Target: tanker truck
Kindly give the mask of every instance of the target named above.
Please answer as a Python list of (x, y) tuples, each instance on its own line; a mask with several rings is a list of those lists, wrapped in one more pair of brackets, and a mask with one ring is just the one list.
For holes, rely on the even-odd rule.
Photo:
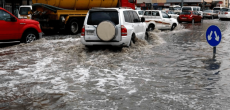
[(121, 7), (128, 7), (134, 9), (136, 4), (136, 0), (32, 0), (33, 5), (32, 6), (32, 11), (27, 13), (33, 14), (32, 15), (32, 19), (40, 22), (41, 28), (43, 32), (44, 33), (57, 32), (63, 30), (65, 31), (63, 32), (67, 32), (70, 34), (77, 34), (81, 29), (82, 28), (85, 17), (89, 9), (94, 8), (100, 8)]

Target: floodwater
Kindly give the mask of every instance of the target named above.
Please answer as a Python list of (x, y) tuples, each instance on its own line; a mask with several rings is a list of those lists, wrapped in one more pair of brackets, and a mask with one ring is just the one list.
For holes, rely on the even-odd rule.
[[(32, 110), (41, 109), (49, 110), (50, 109), (61, 110), (65, 109), (70, 110), (96, 110), (100, 109), (111, 110), (164, 110), (168, 109), (175, 110), (181, 109), (188, 110), (193, 110), (216, 109), (225, 110), (230, 109), (230, 75), (229, 77), (230, 69), (230, 48), (229, 21), (209, 20), (204, 20), (203, 24), (199, 23), (191, 24), (182, 23), (175, 31), (162, 31), (156, 30), (150, 33), (150, 41), (138, 40), (132, 47), (119, 50), (109, 47), (99, 47), (92, 49), (85, 48), (80, 42), (79, 36), (65, 36), (61, 35), (45, 36), (45, 38), (29, 44), (21, 44), (0, 48), (0, 109), (12, 109), (19, 110), (28, 109)], [(222, 32), (222, 39), (221, 43), (217, 48), (217, 53), (214, 58), (212, 47), (208, 45), (205, 38), (206, 30), (211, 25), (218, 25)]]

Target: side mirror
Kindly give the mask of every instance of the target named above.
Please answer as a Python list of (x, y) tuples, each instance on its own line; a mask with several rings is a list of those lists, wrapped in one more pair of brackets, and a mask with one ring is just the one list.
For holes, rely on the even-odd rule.
[(202, 14), (197, 14), (200, 16)]
[(143, 16), (141, 19), (141, 22), (145, 22), (145, 18)]
[(171, 18), (170, 14), (169, 17), (170, 18)]

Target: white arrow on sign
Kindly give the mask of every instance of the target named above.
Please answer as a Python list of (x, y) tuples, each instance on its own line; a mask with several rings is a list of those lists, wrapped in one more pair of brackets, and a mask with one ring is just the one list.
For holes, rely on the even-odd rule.
[(219, 41), (220, 38), (219, 37), (216, 32), (217, 31), (214, 32), (215, 36), (215, 40), (218, 41)]
[(212, 39), (211, 35), (212, 37), (213, 32), (212, 30), (209, 36), (208, 34), (208, 40), (211, 40)]

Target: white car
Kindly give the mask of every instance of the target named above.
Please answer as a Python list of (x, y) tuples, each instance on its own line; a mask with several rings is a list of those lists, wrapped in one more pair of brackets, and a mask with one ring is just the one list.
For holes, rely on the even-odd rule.
[(150, 31), (154, 30), (155, 28), (160, 29), (167, 29), (174, 30), (178, 24), (177, 19), (173, 18), (170, 17), (172, 16), (170, 16), (165, 12), (158, 10), (146, 10), (143, 17), (145, 18), (145, 21), (147, 25), (147, 30)]
[(230, 8), (222, 8), (220, 12), (218, 14), (219, 20), (225, 19), (229, 19), (230, 17)]
[(146, 31), (146, 28), (145, 19), (143, 18), (140, 19), (138, 15), (135, 10), (129, 9), (109, 8), (100, 8), (96, 9), (90, 9), (87, 14), (85, 18), (84, 25), (82, 29), (81, 36), (81, 43), (87, 47), (93, 46), (96, 45), (107, 45), (116, 46), (120, 47), (129, 46), (132, 44), (131, 42), (135, 43), (135, 39), (137, 38), (142, 39), (148, 39), (148, 35)]
[(140, 18), (143, 17), (144, 11), (145, 10), (135, 10)]
[(167, 14), (171, 16), (171, 18), (174, 18), (176, 19), (180, 16), (177, 14), (173, 12), (175, 11), (171, 11), (169, 10), (164, 12), (168, 13)]

